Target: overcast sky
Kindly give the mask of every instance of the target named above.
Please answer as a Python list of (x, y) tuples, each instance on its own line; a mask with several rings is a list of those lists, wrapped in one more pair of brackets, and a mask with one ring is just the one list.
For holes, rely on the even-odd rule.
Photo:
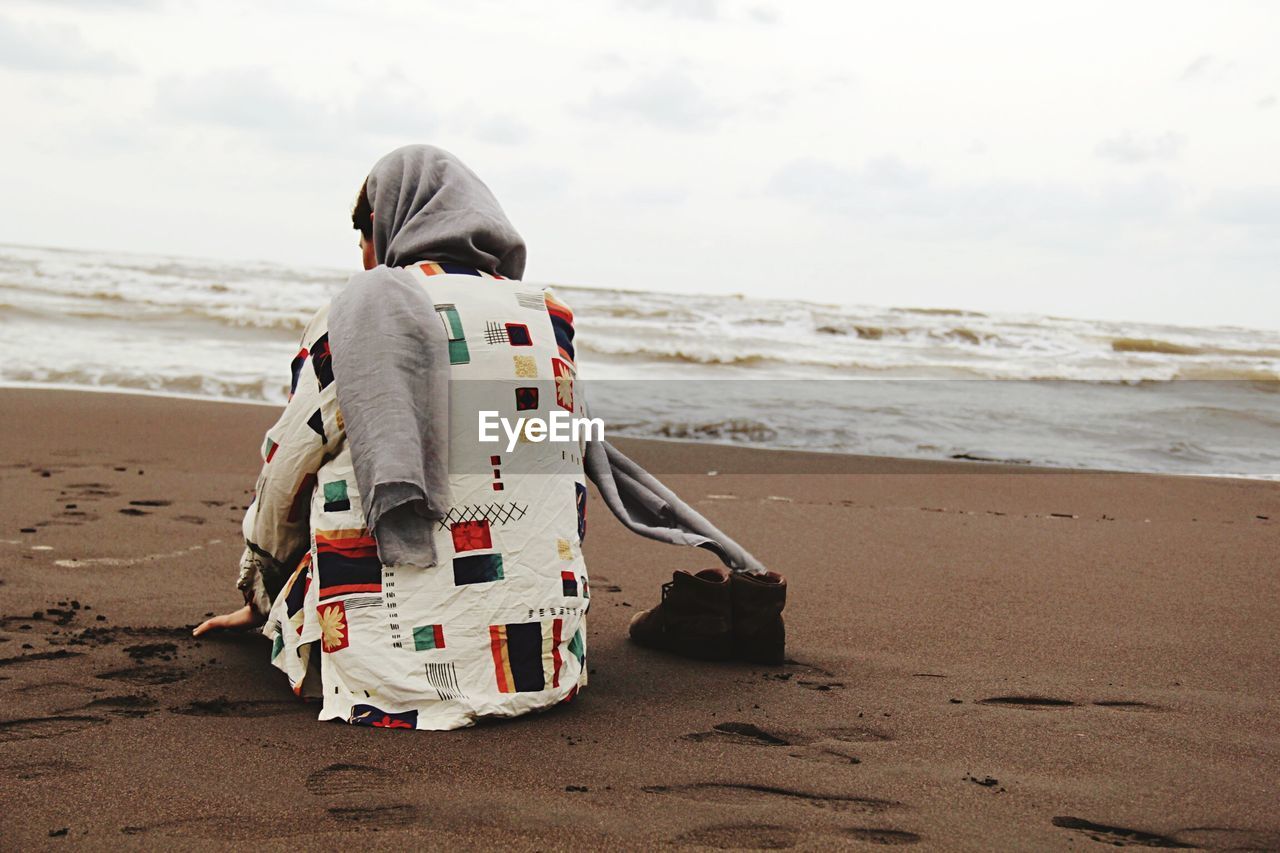
[(111, 0), (0, 1), (0, 103), (7, 130), (0, 137), (0, 241), (347, 267), (359, 262), (347, 214), (361, 180), (378, 156), (407, 142), (433, 142), (461, 156), (489, 183), (530, 245), (529, 279), (607, 287), (729, 293), (818, 301), (941, 307), (1280, 328), (1280, 5), (1270, 0), (872, 3), (669, 0), (398, 2)]

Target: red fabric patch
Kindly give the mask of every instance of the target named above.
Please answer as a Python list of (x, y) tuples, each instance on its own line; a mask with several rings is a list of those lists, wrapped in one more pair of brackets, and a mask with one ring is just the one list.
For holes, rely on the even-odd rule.
[(481, 519), (481, 520), (458, 522), (451, 525), (450, 529), (455, 551), (460, 552), (474, 550), (489, 549), (493, 548), (489, 520)]

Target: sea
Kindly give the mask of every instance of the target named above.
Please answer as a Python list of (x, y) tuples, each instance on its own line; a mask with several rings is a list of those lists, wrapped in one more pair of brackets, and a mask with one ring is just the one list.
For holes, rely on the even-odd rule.
[[(1280, 330), (1226, 326), (1202, 327), (970, 311), (952, 307), (912, 308), (606, 289), (549, 282), (575, 312), (578, 371), (594, 414), (605, 418), (607, 435), (914, 458), (1004, 462), (1063, 468), (1280, 479)], [(0, 385), (115, 390), (283, 406), (288, 390), (289, 366), (308, 318), (344, 285), (350, 270), (19, 246), (0, 246)]]

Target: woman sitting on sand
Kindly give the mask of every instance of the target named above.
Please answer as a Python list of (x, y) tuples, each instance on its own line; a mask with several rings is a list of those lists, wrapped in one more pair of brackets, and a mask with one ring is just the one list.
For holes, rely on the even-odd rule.
[(588, 470), (610, 508), (630, 529), (655, 539), (710, 548), (733, 569), (755, 573), (750, 580), (732, 584), (726, 571), (677, 572), (679, 592), (639, 621), (633, 636), (647, 644), (716, 658), (730, 654), (730, 588), (756, 591), (757, 627), (742, 646), (781, 657), (781, 610), (785, 584), (607, 443), (520, 441), (512, 448), (478, 440), (477, 412), (490, 410), (511, 421), (561, 411), (584, 416), (581, 394), (576, 392), (572, 312), (551, 290), (523, 284), (524, 244), (485, 185), (459, 160), (431, 146), (408, 146), (383, 157), (368, 176), (353, 215), (366, 267), (309, 323), (293, 365), (290, 401), (264, 441), (262, 473), (243, 525), (246, 544), (238, 583), (247, 603), (240, 610), (205, 621), (194, 632), (258, 625), (273, 643), (271, 661), (287, 674), (296, 694), (322, 698), (319, 719), (397, 728), (452, 729), (487, 716), (515, 716), (570, 700), (587, 681), (585, 616), (590, 592), (582, 554)]

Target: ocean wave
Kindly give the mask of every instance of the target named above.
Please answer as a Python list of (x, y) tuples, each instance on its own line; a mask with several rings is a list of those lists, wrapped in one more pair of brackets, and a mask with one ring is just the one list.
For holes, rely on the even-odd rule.
[(1266, 359), (1280, 358), (1280, 349), (1268, 347), (1254, 348), (1226, 346), (1207, 344), (1193, 345), (1176, 343), (1154, 338), (1137, 338), (1121, 337), (1111, 340), (1111, 349), (1116, 352), (1143, 353), (1188, 356), (1225, 356)]
[(772, 443), (778, 438), (778, 430), (763, 422), (750, 419), (731, 418), (704, 422), (668, 421), (649, 427), (645, 432), (650, 436), (670, 439), (723, 441), (757, 443)]
[(265, 379), (251, 379), (237, 380), (204, 375), (161, 376), (108, 370), (102, 371), (43, 369), (7, 369), (0, 373), (0, 383), (44, 387), (76, 387), (126, 391), (142, 391), (172, 396), (209, 398), (255, 402), (284, 403), (287, 385)]
[(776, 360), (764, 354), (754, 353), (734, 355), (730, 354), (690, 352), (683, 349), (663, 350), (641, 347), (609, 347), (580, 340), (578, 346), (579, 350), (606, 356), (664, 362), (698, 365), (739, 366), (757, 365)]
[(907, 338), (916, 337), (935, 342), (955, 342), (972, 345), (977, 345), (1003, 342), (1001, 336), (992, 332), (978, 331), (962, 326), (939, 329), (921, 327), (883, 326), (853, 323), (847, 326), (825, 323), (814, 328), (816, 332), (824, 335), (847, 336), (851, 334), (861, 340), (879, 341), (888, 338)]
[(1259, 390), (1269, 392), (1280, 392), (1280, 372), (1262, 369), (1212, 365), (1214, 366), (1194, 366), (1183, 368), (1177, 371), (1175, 378), (1181, 380), (1242, 381), (1250, 383)]
[(1176, 355), (1197, 355), (1204, 354), (1204, 348), (1179, 344), (1152, 338), (1136, 338), (1122, 337), (1111, 340), (1111, 349), (1116, 352), (1141, 353)]

